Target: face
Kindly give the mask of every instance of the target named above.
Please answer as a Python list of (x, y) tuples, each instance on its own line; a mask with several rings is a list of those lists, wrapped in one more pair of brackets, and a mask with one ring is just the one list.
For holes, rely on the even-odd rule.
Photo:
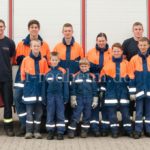
[(113, 47), (112, 51), (112, 55), (114, 58), (118, 58), (122, 57), (123, 53), (123, 52), (120, 48), (116, 47)]
[(146, 41), (139, 41), (138, 46), (139, 50), (140, 48), (141, 53), (144, 53), (142, 54), (146, 53), (149, 47), (149, 43)]
[(36, 41), (32, 41), (31, 45), (30, 46), (31, 51), (32, 49), (33, 54), (38, 55), (40, 51), (41, 45), (41, 43)]
[(80, 64), (80, 69), (82, 72), (86, 72), (89, 71), (90, 66), (88, 65), (82, 64), (81, 66)]
[(4, 25), (1, 21), (0, 23), (0, 35), (4, 35), (5, 26)]
[(103, 48), (105, 48), (107, 41), (105, 38), (106, 37), (98, 37), (96, 41), (96, 45), (97, 43), (98, 47)]
[(53, 67), (57, 66), (60, 60), (59, 60), (58, 56), (51, 56), (50, 63), (52, 67)]
[(73, 31), (72, 27), (64, 27), (62, 32), (64, 36), (65, 39), (71, 39), (73, 35)]
[(142, 26), (140, 25), (136, 26), (135, 27), (134, 25), (133, 30), (134, 37), (139, 38), (141, 38), (143, 35), (143, 31), (144, 31)]
[(28, 29), (29, 32), (31, 36), (38, 36), (40, 28), (39, 30), (39, 28), (37, 24), (32, 24)]

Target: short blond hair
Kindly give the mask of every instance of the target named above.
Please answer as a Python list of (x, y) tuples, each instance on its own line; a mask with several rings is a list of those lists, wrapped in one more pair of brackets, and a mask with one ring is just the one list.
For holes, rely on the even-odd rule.
[(90, 67), (90, 62), (87, 60), (89, 59), (83, 58), (79, 61), (79, 65), (89, 65)]

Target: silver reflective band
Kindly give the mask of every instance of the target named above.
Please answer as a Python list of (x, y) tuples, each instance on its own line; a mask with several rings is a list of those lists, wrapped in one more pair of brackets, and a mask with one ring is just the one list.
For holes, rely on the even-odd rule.
[(150, 120), (146, 120), (143, 122), (147, 123), (150, 123)]
[(54, 78), (49, 78), (51, 77), (47, 78), (47, 80), (54, 80)]
[(24, 84), (22, 83), (14, 83), (14, 86), (17, 87), (24, 87)]
[(30, 121), (26, 120), (26, 123), (31, 124), (33, 124), (33, 121)]
[(68, 123), (70, 121), (66, 120), (65, 119), (65, 123)]
[(120, 103), (124, 104), (128, 104), (129, 102), (130, 101), (126, 99), (122, 99), (121, 98)]
[(112, 124), (109, 126), (114, 127), (119, 127), (119, 124)]
[(101, 123), (104, 124), (111, 124), (109, 123), (111, 122), (107, 121), (102, 120)]
[(56, 124), (57, 127), (65, 127), (65, 124)]
[(106, 99), (105, 102), (107, 104), (117, 104), (118, 102), (118, 100), (116, 99)]
[(49, 127), (54, 128), (55, 126), (55, 124), (52, 125), (46, 124), (46, 127)]
[(140, 97), (140, 96), (144, 95), (144, 91), (140, 91), (142, 92), (138, 92), (136, 95), (136, 97)]
[(143, 120), (136, 120), (135, 123), (143, 123)]
[(99, 124), (99, 121), (93, 120), (89, 122), (91, 123), (90, 124), (94, 123)]
[(62, 79), (62, 77), (57, 77), (58, 79)]
[(123, 127), (131, 127), (131, 124), (124, 124)]
[(129, 88), (129, 92), (136, 92), (136, 88)]
[(150, 92), (147, 92), (147, 96), (150, 96)]
[(80, 83), (84, 81), (82, 79), (78, 79), (74, 81), (76, 82), (74, 83)]
[(86, 79), (86, 83), (87, 82), (91, 83), (93, 81), (89, 79)]
[(20, 117), (22, 117), (27, 115), (27, 113), (22, 113), (17, 115)]
[(41, 124), (41, 122), (39, 121), (34, 121), (35, 124)]
[[(24, 97), (23, 95), (22, 99), (25, 101), (36, 101), (37, 99), (37, 97), (33, 96), (35, 97)], [(42, 101), (42, 97), (38, 97), (38, 100), (41, 101)]]
[(68, 126), (68, 129), (75, 130), (77, 129), (74, 127)]
[(90, 128), (90, 126), (88, 125), (81, 125), (82, 128)]

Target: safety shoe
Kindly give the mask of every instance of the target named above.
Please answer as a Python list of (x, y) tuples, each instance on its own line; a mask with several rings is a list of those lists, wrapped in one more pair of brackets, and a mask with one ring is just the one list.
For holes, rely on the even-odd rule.
[(93, 133), (95, 137), (99, 137), (100, 136), (100, 132), (98, 131), (94, 131)]
[(47, 140), (53, 140), (54, 138), (54, 132), (50, 131), (51, 132), (48, 132)]
[(102, 131), (101, 134), (102, 137), (106, 137), (110, 134), (108, 132), (104, 131)]
[(81, 130), (81, 136), (80, 134), (81, 138), (86, 138), (87, 136), (87, 131)]
[(72, 139), (73, 138), (75, 137), (75, 133), (73, 132), (68, 132), (68, 138)]
[(112, 138), (118, 138), (119, 136), (120, 135), (116, 132), (111, 134)]
[(32, 139), (33, 135), (32, 133), (28, 132), (25, 134), (25, 139)]
[(14, 129), (9, 128), (5, 128), (5, 131), (6, 135), (11, 137), (15, 136), (15, 134), (13, 130)]
[(57, 140), (63, 140), (64, 138), (63, 134), (58, 133), (57, 136)]
[(145, 136), (150, 137), (150, 132), (145, 132)]
[(42, 139), (42, 135), (40, 133), (36, 132), (35, 134), (34, 132), (34, 137), (37, 139)]
[(17, 137), (21, 137), (25, 135), (26, 131), (26, 128), (24, 127), (20, 127), (16, 134)]
[(141, 133), (139, 132), (134, 132), (134, 136), (133, 134), (134, 139), (139, 139), (141, 137)]

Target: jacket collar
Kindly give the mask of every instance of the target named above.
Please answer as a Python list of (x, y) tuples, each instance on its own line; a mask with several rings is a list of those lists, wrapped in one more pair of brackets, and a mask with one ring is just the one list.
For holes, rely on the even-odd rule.
[(70, 44), (71, 45), (67, 45), (65, 39), (66, 38), (63, 38), (62, 43), (67, 46), (72, 46), (73, 45), (75, 41), (74, 37), (72, 37)]
[[(30, 38), (30, 34), (28, 34), (25, 39), (23, 39), (24, 46), (25, 45), (29, 46), (30, 44), (30, 40), (31, 42)], [(38, 35), (38, 39), (42, 42), (43, 42), (43, 40), (40, 35)]]
[(108, 50), (109, 46), (107, 43), (106, 46), (104, 48), (100, 48), (96, 43), (95, 49), (96, 47), (96, 50), (100, 52), (104, 52)]
[(139, 49), (138, 54), (138, 55), (143, 58), (143, 59), (148, 57), (150, 52), (150, 48), (149, 48), (144, 56)]
[(122, 57), (118, 58), (116, 58), (112, 57), (112, 61), (116, 63), (121, 63), (123, 59)]
[(38, 57), (35, 57), (32, 52), (31, 50), (30, 55), (30, 57), (36, 61), (39, 61), (41, 58), (41, 54), (39, 53)]

